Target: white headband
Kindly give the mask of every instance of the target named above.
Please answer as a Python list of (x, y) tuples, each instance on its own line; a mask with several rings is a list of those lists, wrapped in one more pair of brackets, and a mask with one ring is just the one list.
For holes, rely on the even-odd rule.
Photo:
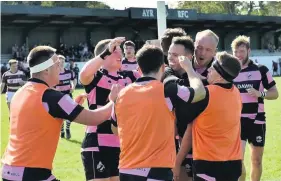
[(30, 69), (31, 74), (33, 73), (37, 73), (47, 69), (53, 65), (55, 64), (52, 58), (53, 56), (46, 61), (32, 67)]

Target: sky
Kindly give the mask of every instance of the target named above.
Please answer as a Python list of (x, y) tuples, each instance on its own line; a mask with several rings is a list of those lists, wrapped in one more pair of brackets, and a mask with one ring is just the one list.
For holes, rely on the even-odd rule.
[[(141, 7), (152, 8), (156, 8), (157, 6), (157, 1), (155, 0), (100, 0), (110, 6), (111, 8), (116, 9), (123, 9), (131, 7)], [(171, 1), (166, 1), (166, 4), (171, 4)]]

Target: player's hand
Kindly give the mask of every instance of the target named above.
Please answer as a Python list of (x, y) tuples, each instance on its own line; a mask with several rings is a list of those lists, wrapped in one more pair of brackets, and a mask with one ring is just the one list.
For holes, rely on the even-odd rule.
[(173, 179), (174, 181), (178, 181), (179, 179), (180, 174), (181, 166), (176, 164), (174, 168), (172, 169), (173, 175)]
[(83, 105), (84, 102), (87, 97), (87, 95), (88, 94), (84, 93), (82, 94), (81, 94), (75, 98), (75, 102), (79, 104), (79, 105)]
[(111, 41), (109, 44), (109, 50), (112, 54), (116, 48), (117, 47), (121, 45), (123, 41), (124, 42), (125, 41), (125, 37), (117, 37), (112, 40)]
[(187, 70), (192, 69), (192, 64), (190, 59), (189, 59), (185, 56), (180, 56), (178, 57), (179, 61), (179, 62), (181, 66), (184, 70)]
[(250, 89), (247, 89), (248, 94), (249, 94), (253, 97), (257, 97), (255, 98), (261, 97), (261, 95), (260, 91), (257, 91), (257, 90), (253, 88), (249, 88)]
[(203, 76), (199, 73), (197, 73), (197, 76), (202, 80), (206, 79), (207, 78)]
[(109, 100), (115, 102), (121, 89), (121, 86), (117, 84), (114, 84), (111, 89), (111, 91), (109, 95)]

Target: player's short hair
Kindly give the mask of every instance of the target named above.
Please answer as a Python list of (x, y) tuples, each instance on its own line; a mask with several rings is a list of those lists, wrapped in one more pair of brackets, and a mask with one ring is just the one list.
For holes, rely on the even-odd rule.
[(27, 58), (27, 61), (30, 68), (31, 68), (46, 61), (52, 57), (56, 52), (56, 49), (53, 48), (49, 46), (38, 46), (34, 48), (33, 48), (30, 52)]
[(131, 46), (135, 48), (135, 44), (131, 41), (126, 41), (124, 44), (123, 48), (128, 47), (126, 46)]
[(9, 65), (10, 65), (18, 63), (19, 62), (15, 59), (11, 59), (8, 61)]
[(232, 41), (231, 46), (232, 50), (236, 49), (237, 48), (242, 45), (246, 46), (247, 49), (251, 48), (250, 47), (250, 37), (248, 37), (244, 35), (240, 35), (238, 36)]
[(179, 45), (185, 46), (184, 47), (186, 52), (189, 53), (193, 54), (194, 52), (194, 44), (193, 39), (189, 36), (183, 36), (179, 37), (174, 37), (172, 40), (172, 44)]
[(163, 52), (160, 48), (153, 45), (145, 45), (137, 52), (136, 57), (137, 62), (143, 74), (157, 73), (162, 65), (164, 64), (164, 56)]
[(230, 54), (225, 51), (221, 51), (223, 52), (218, 52), (216, 55), (216, 59), (219, 63), (223, 70), (235, 78), (237, 77), (241, 70), (241, 64), (239, 60), (234, 56)]
[(172, 39), (175, 37), (186, 36), (186, 32), (181, 28), (169, 28), (165, 30), (164, 33), (161, 38), (161, 45), (163, 52), (168, 52), (170, 46), (172, 42)]
[(58, 58), (65, 60), (65, 57), (62, 55), (58, 55)]
[(97, 56), (103, 52), (108, 46), (110, 42), (112, 39), (106, 39), (99, 41), (96, 46), (94, 52), (95, 56)]
[(203, 37), (212, 37), (217, 46), (219, 42), (219, 38), (218, 35), (209, 29), (201, 31), (196, 34), (195, 41), (199, 41), (197, 40)]

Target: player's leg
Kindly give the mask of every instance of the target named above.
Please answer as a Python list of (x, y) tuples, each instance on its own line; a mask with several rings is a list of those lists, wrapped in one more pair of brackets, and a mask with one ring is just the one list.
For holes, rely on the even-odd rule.
[(89, 181), (110, 181), (110, 179), (108, 178), (104, 178), (106, 179), (96, 179), (86, 180)]
[(110, 181), (107, 170), (105, 167), (104, 163), (102, 162), (101, 157), (99, 152), (89, 151), (84, 151), (86, 152), (81, 152), (82, 161), (84, 168), (86, 179), (88, 181)]
[(70, 139), (71, 137), (70, 127), (71, 123), (69, 120), (66, 120), (66, 139)]
[[(71, 123), (69, 120), (66, 120), (66, 139), (70, 139), (71, 137), (70, 127)], [(69, 95), (72, 99), (73, 97), (71, 93), (70, 92)]]
[(264, 147), (258, 147), (251, 145), (251, 181), (260, 181), (262, 173), (262, 160), (264, 149)]
[(110, 181), (119, 181), (119, 179), (120, 181), (119, 176), (114, 176), (116, 177), (110, 177)]
[(7, 105), (10, 112), (10, 102), (7, 102)]
[(10, 105), (13, 95), (14, 97), (15, 92), (6, 92), (6, 97), (7, 105), (10, 112)]
[[(246, 148), (248, 137), (249, 137), (248, 134), (249, 121), (251, 121), (251, 120), (244, 118), (246, 119), (242, 118), (244, 119), (241, 119), (241, 140), (243, 159), (244, 161), (244, 156)], [(242, 163), (242, 173), (239, 179), (239, 181), (245, 181), (246, 179), (246, 170), (245, 165), (243, 160)]]
[[(6, 96), (7, 106), (10, 113), (10, 106), (11, 100), (14, 94), (14, 92), (6, 92)], [(9, 119), (10, 121), (10, 117), (9, 115)]]
[(65, 138), (64, 124), (64, 120), (61, 127), (61, 138)]
[(192, 152), (191, 150), (188, 154), (187, 159), (186, 157), (182, 164), (181, 171), (180, 169), (180, 174), (179, 181), (192, 181), (193, 173), (192, 169), (193, 165)]
[(110, 147), (107, 148), (108, 150), (107, 154), (109, 159), (107, 159), (106, 163), (108, 166), (110, 170), (109, 169), (110, 175), (110, 181), (118, 181), (120, 180), (119, 175), (119, 170), (118, 165), (119, 167), (119, 162), (120, 148)]
[(262, 161), (264, 149), (265, 141), (266, 125), (264, 124), (253, 124), (252, 128), (253, 132), (252, 138), (250, 142), (251, 158), (251, 181), (260, 181), (262, 173)]
[[(245, 181), (246, 179), (246, 170), (245, 165), (243, 160), (242, 163), (242, 173), (239, 179), (239, 181)], [(243, 159), (244, 161), (244, 156), (246, 148), (247, 142), (243, 140), (241, 140), (242, 149)]]

